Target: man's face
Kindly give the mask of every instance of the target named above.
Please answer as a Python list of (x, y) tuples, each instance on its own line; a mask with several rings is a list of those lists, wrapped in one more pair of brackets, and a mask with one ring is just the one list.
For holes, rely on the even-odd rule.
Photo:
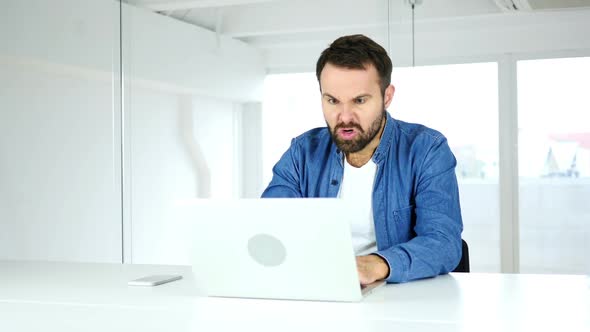
[(389, 106), (395, 90), (391, 84), (385, 91), (385, 98), (381, 95), (379, 76), (373, 65), (367, 66), (365, 70), (343, 68), (327, 63), (320, 74), (320, 84), (322, 95), (322, 104), (323, 114), (334, 141), (341, 151), (348, 153), (353, 153), (363, 150), (380, 132), (381, 126), (385, 116), (385, 109)]

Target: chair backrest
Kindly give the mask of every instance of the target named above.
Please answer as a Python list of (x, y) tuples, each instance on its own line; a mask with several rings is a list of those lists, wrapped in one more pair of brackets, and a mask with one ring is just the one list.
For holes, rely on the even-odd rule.
[(462, 240), (462, 254), (461, 259), (458, 265), (452, 272), (463, 272), (465, 273), (470, 272), (469, 251), (468, 246), (465, 240)]

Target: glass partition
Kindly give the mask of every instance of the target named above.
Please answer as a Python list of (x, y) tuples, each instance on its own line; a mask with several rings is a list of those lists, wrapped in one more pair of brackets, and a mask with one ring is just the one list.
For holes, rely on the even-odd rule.
[[(222, 198), (259, 197), (266, 184), (263, 178), (263, 152), (267, 143), (282, 140), (282, 136), (266, 136), (263, 123), (263, 110), (282, 120), (276, 127), (291, 132), (300, 105), (290, 100), (283, 100), (269, 108), (265, 106), (264, 83), (267, 75), (277, 72), (297, 73), (313, 71), (319, 53), (341, 34), (365, 33), (387, 46), (387, 1), (379, 0), (368, 1), (361, 6), (355, 1), (247, 1), (233, 4), (215, 3), (199, 4), (188, 2), (182, 7), (171, 3), (158, 5), (145, 1), (131, 1), (123, 6), (123, 62), (125, 70), (125, 132), (126, 208), (128, 212), (125, 236), (127, 261), (138, 263), (188, 263), (189, 222), (177, 204), (199, 198)], [(317, 89), (317, 83), (313, 83), (300, 93), (296, 100), (307, 100), (307, 93)]]

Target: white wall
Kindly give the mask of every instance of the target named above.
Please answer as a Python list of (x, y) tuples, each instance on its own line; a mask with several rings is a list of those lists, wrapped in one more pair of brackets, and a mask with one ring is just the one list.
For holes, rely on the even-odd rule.
[(131, 243), (130, 262), (137, 263), (188, 264), (188, 251), (190, 240), (190, 220), (178, 212), (177, 203), (199, 197), (233, 197), (236, 180), (233, 175), (235, 165), (234, 152), (237, 148), (234, 144), (234, 132), (232, 123), (236, 115), (233, 103), (208, 97), (174, 96), (169, 94), (132, 88), (132, 98), (130, 112), (130, 139), (125, 160), (130, 164), (130, 213), (131, 235), (128, 239)]
[(257, 103), (248, 103), (242, 105), (243, 109), (241, 113), (241, 130), (240, 140), (241, 158), (242, 162), (240, 175), (241, 179), (241, 192), (240, 197), (249, 198), (259, 198), (265, 188), (263, 184), (263, 155), (262, 151), (263, 147), (262, 128), (262, 103)]
[(117, 117), (113, 106), (112, 58), (117, 14), (113, 3), (101, 1), (63, 1), (59, 3), (40, 1), (3, 1), (0, 13), (0, 151), (0, 259), (51, 260), (121, 262), (121, 213), (119, 151), (120, 142), (116, 135)]

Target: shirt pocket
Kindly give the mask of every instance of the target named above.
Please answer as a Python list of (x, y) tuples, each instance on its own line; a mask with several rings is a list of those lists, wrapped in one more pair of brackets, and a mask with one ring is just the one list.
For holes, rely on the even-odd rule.
[(407, 242), (412, 239), (415, 235), (414, 229), (415, 221), (415, 205), (411, 205), (402, 209), (394, 210), (393, 213), (395, 224), (395, 232), (397, 240), (397, 244)]

